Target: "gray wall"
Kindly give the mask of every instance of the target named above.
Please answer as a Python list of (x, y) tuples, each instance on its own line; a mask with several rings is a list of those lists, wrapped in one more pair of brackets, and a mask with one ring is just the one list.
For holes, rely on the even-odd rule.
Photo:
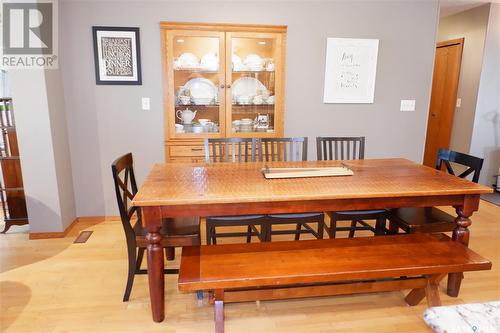
[(480, 179), (480, 182), (486, 185), (491, 185), (494, 181), (493, 176), (498, 174), (500, 166), (500, 4), (491, 4), (491, 7), (485, 44), (481, 78), (479, 85), (479, 90), (471, 143), (470, 153), (474, 155), (483, 157), (485, 159)]
[(57, 179), (57, 189), (59, 198), (61, 222), (64, 230), (72, 223), (76, 216), (76, 210), (74, 198), (74, 191), (69, 144), (67, 128), (67, 124), (64, 100), (64, 91), (61, 74), (60, 70), (45, 70), (45, 81), (48, 101), (49, 115), (51, 126), (51, 133), (54, 156), (54, 162)]
[(60, 72), (56, 70), (33, 70), (21, 69), (10, 71), (11, 90), (14, 103), (16, 127), (20, 153), (24, 187), (30, 224), (30, 232), (62, 232), (74, 220), (76, 215), (73, 194), (72, 178), (66, 124)]
[(451, 149), (462, 152), (469, 152), (470, 147), (476, 107), (483, 55), (484, 44), (489, 12), (489, 3), (454, 15), (442, 18), (439, 23), (438, 36), (438, 41), (442, 41), (465, 37), (462, 59), (460, 78), (458, 87), (457, 98), (461, 98), (461, 107), (455, 109), (450, 146)]
[(30, 232), (62, 232), (76, 219), (76, 209), (74, 197), (73, 177), (71, 163), (63, 85), (62, 81), (61, 70), (25, 69), (9, 71), (10, 84), (13, 100), (16, 125), (16, 130), (19, 146), (24, 187), (30, 226)]
[[(168, 1), (86, 2), (70, 1), (61, 3), (62, 18), (60, 23), (61, 45), (61, 58), (77, 215), (115, 215), (116, 211), (110, 167), (114, 158), (130, 150), (135, 154), (138, 178), (140, 182), (153, 163), (164, 161), (161, 61), (159, 21), (176, 21), (281, 24), (288, 25), (285, 136), (346, 135), (365, 135), (367, 139), (367, 157), (405, 157), (421, 163), (424, 143), (434, 56), (435, 37), (438, 18), (438, 1), (392, 1), (268, 2), (178, 2)], [(328, 37), (378, 38), (380, 41), (374, 104), (362, 105), (322, 104), (326, 41)], [(91, 29), (93, 25), (140, 26), (143, 86), (95, 86)], [(400, 99), (416, 99), (417, 112), (399, 112)], [(140, 98), (151, 97), (151, 111), (140, 111)], [(314, 151), (314, 143), (309, 150)]]

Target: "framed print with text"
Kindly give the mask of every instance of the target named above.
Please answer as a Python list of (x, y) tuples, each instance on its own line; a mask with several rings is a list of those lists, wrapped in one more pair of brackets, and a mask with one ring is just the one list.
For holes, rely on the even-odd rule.
[(129, 27), (118, 27), (92, 26), (94, 49), (94, 56), (95, 66), (96, 84), (101, 85), (142, 85), (141, 71), (140, 51), (139, 28)]

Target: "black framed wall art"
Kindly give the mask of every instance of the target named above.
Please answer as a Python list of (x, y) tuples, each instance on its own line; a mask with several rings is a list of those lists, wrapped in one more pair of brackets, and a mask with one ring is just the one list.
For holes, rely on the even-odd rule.
[(139, 28), (131, 27), (120, 27), (92, 26), (94, 49), (94, 56), (95, 66), (96, 84), (101, 85), (142, 85), (141, 70), (140, 51)]

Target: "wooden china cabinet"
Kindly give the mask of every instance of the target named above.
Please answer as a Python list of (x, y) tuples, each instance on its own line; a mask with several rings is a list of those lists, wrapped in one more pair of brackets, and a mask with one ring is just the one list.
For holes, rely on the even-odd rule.
[(284, 86), (286, 35), (287, 26), (161, 22), (161, 35), (164, 89), (165, 153), (166, 161), (191, 162), (199, 162), (204, 160), (203, 139), (208, 138), (247, 137), (282, 137), (284, 124)]

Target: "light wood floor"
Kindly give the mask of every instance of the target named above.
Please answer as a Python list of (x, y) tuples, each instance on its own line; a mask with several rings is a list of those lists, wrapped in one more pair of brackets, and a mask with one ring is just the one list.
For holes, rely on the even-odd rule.
[[(187, 332), (214, 332), (213, 307), (205, 303), (199, 305), (194, 294), (180, 294), (176, 285), (177, 276), (167, 276), (166, 281), (166, 320), (162, 323), (154, 323), (151, 318), (146, 276), (137, 276), (130, 301), (126, 303), (121, 302), (126, 276), (126, 259), (125, 242), (121, 226), (118, 221), (107, 221), (94, 224), (79, 224), (63, 239), (28, 241), (25, 228), (12, 227), (12, 233), (0, 236), (0, 332), (94, 332)], [(403, 299), (405, 292), (391, 292), (387, 293), (294, 300), (273, 301), (230, 304), (226, 306), (226, 332), (429, 332), (422, 319), (422, 314), (426, 307), (425, 302), (415, 307), (406, 306)], [(500, 208), (482, 200), (479, 212), (474, 214), (471, 230), (471, 248), (492, 261), (494, 266), (492, 271), (466, 273), (459, 298), (451, 298), (441, 293), (444, 305), (500, 300)], [(72, 244), (74, 239), (81, 230), (94, 230), (93, 234), (86, 244)], [(178, 260), (168, 265), (178, 266)]]

